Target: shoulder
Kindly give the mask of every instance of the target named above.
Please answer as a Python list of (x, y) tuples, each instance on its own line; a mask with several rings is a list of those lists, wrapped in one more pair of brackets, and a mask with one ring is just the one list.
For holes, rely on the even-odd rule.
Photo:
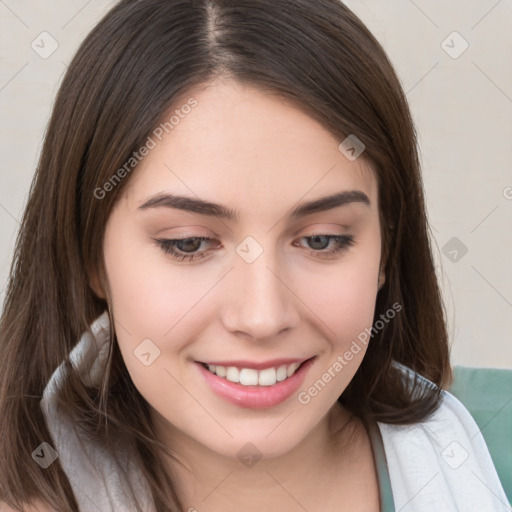
[(485, 443), (479, 428), (470, 413), (458, 399), (446, 390), (442, 390), (439, 406), (435, 412), (425, 419), (417, 423), (406, 425), (395, 425), (379, 423), (379, 427), (389, 442), (390, 446), (400, 444), (400, 449), (419, 449), (431, 451), (433, 457), (454, 465), (455, 461), (449, 461), (452, 450), (458, 451), (460, 460), (471, 451), (478, 455), (485, 453)]
[[(479, 427), (470, 412), (456, 396), (447, 390), (441, 389), (438, 408), (431, 414), (423, 420), (413, 424), (407, 425), (387, 425), (398, 435), (402, 434), (406, 435), (409, 432), (415, 432), (424, 431), (426, 437), (434, 444), (442, 443), (448, 439), (455, 440), (467, 439), (477, 446), (485, 443)], [(404, 380), (410, 385), (413, 380), (418, 382), (421, 386), (438, 388), (435, 384), (417, 372), (402, 364), (395, 362), (394, 366), (399, 369)]]
[(419, 506), (430, 507), (434, 504), (443, 505), (443, 510), (477, 510), (476, 505), (482, 510), (499, 510), (500, 502), (506, 503), (507, 499), (480, 429), (468, 410), (456, 397), (446, 390), (442, 390), (439, 406), (435, 412), (422, 421), (409, 425), (394, 425), (378, 423), (382, 436), (387, 463), (396, 506), (404, 505), (418, 493), (414, 500), (419, 505), (413, 510), (422, 510)]
[[(457, 449), (463, 455), (464, 451), (477, 457), (484, 462), (490, 459), (489, 452), (480, 428), (466, 406), (452, 393), (443, 389), (440, 393), (439, 406), (433, 413), (421, 421), (408, 425), (399, 425), (379, 424), (382, 430), (387, 430), (388, 437), (395, 437), (406, 442), (409, 437), (414, 436), (416, 440), (423, 439), (425, 447), (430, 447), (446, 462), (446, 458), (450, 458), (451, 449)], [(417, 378), (423, 385), (430, 386), (436, 385), (413, 370), (401, 364), (397, 364), (403, 373), (404, 378)]]
[[(453, 394), (446, 390), (441, 390), (439, 406), (433, 413), (423, 420), (413, 424), (405, 425), (395, 425), (379, 423), (379, 427), (389, 442), (390, 448), (400, 442), (400, 448), (419, 449), (430, 452), (433, 459), (439, 460), (451, 466), (460, 465), (471, 455), (475, 462), (480, 462), (486, 465), (490, 460), (490, 456), (480, 429), (468, 409)], [(418, 378), (424, 385), (435, 386), (432, 382), (409, 368), (398, 364), (405, 376)], [(453, 453), (458, 454), (456, 461), (451, 459)]]

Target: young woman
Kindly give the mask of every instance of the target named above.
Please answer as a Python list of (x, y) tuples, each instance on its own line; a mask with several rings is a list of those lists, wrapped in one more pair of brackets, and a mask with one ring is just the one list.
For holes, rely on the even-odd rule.
[(0, 395), (0, 496), (5, 510), (229, 512), (267, 508), (284, 511), (497, 510), (506, 499), (482, 437), (466, 408), (444, 389), (451, 379), (445, 318), (431, 253), (414, 128), (401, 85), (381, 46), (351, 11), (337, 0), (121, 0), (83, 42), (60, 87), (19, 235), (1, 322)]

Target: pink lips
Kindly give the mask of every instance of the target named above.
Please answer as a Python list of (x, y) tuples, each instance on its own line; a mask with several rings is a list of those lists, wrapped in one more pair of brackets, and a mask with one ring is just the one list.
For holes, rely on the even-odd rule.
[[(199, 362), (195, 362), (195, 365), (211, 389), (219, 396), (230, 403), (240, 407), (251, 408), (267, 408), (275, 406), (281, 403), (290, 397), (303, 383), (309, 369), (314, 362), (316, 358), (314, 357), (305, 361), (296, 371), (292, 376), (271, 386), (245, 386), (239, 383), (234, 383), (227, 380), (212, 373)], [(280, 359), (254, 365), (255, 363), (247, 365), (247, 361), (232, 361), (225, 365), (220, 362), (207, 364), (218, 364), (222, 366), (234, 366), (247, 368), (260, 369), (302, 361), (299, 359)]]

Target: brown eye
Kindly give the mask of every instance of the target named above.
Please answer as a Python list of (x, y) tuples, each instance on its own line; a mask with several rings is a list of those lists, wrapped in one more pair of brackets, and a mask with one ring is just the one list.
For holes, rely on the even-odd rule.
[(175, 239), (155, 239), (155, 243), (167, 254), (169, 254), (175, 259), (182, 261), (190, 261), (194, 259), (200, 259), (206, 256), (206, 251), (196, 252), (200, 247), (202, 243), (206, 241), (211, 241), (212, 239), (205, 237), (187, 237), (189, 238)]

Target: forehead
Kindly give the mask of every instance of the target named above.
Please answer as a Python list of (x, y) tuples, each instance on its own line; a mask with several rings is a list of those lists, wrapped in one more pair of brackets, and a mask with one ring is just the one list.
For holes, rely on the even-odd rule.
[[(151, 136), (154, 146), (134, 170), (124, 196), (138, 206), (151, 194), (166, 191), (178, 192), (231, 204), (238, 211), (250, 210), (258, 214), (258, 207), (267, 209), (272, 205), (285, 205), (289, 207), (303, 198), (308, 199), (345, 190), (361, 190), (371, 198), (372, 206), (376, 204), (377, 188), (373, 170), (361, 157), (354, 161), (348, 159), (338, 150), (341, 141), (318, 122), (290, 103), (270, 92), (231, 81), (217, 80), (197, 87), (180, 96), (163, 116), (161, 126)], [(191, 108), (184, 108), (192, 97), (196, 105)]]

